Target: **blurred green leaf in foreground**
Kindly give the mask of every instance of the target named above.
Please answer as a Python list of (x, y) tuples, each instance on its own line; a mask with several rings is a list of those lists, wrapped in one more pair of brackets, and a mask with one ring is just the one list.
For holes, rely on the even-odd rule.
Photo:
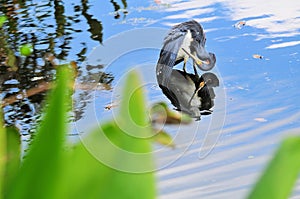
[[(67, 129), (67, 113), (71, 103), (72, 85), (74, 81), (75, 72), (71, 64), (58, 66), (57, 79), (52, 91), (48, 97), (48, 102), (43, 117), (33, 141), (25, 155), (24, 160), (20, 162), (20, 138), (16, 129), (10, 127), (4, 128), (1, 113), (0, 124), (0, 199), (54, 199), (76, 199), (89, 198), (94, 199), (99, 198), (120, 199), (152, 199), (156, 197), (155, 178), (153, 173), (154, 165), (151, 153), (151, 139), (166, 145), (174, 146), (170, 137), (162, 131), (158, 135), (154, 135), (150, 120), (148, 119), (143, 90), (137, 89), (141, 84), (138, 74), (134, 72), (129, 73), (124, 90), (119, 114), (114, 121), (108, 122), (87, 135), (82, 141), (76, 144), (66, 144), (65, 140)], [(249, 199), (263, 199), (267, 198), (278, 199), (289, 198), (300, 171), (300, 137), (287, 138), (282, 144), (259, 181), (249, 195)], [(161, 117), (162, 113), (168, 116), (168, 112), (161, 105), (153, 108), (150, 112), (156, 114), (155, 122), (168, 121), (168, 117)], [(176, 123), (180, 121), (190, 122), (175, 115), (171, 117), (170, 123)]]
[[(100, 128), (96, 129), (85, 137), (84, 144), (80, 142), (76, 144), (66, 144), (65, 140), (67, 129), (67, 111), (71, 104), (71, 96), (72, 90), (70, 86), (74, 79), (74, 70), (68, 65), (58, 66), (57, 79), (52, 91), (48, 97), (48, 102), (41, 122), (31, 145), (22, 162), (18, 162), (19, 150), (19, 137), (10, 133), (14, 130), (3, 129), (3, 124), (0, 124), (0, 198), (11, 199), (61, 199), (76, 199), (89, 198), (94, 199), (98, 198), (123, 199), (152, 199), (156, 197), (155, 186), (155, 179), (152, 171), (154, 167), (151, 152), (151, 126), (145, 110), (143, 91), (133, 92), (141, 83), (136, 72), (132, 72), (128, 75), (123, 96), (124, 102), (117, 120), (109, 122)], [(143, 158), (131, 158), (123, 155), (122, 151), (128, 152), (143, 156)], [(96, 154), (104, 154), (108, 162), (102, 163)], [(93, 153), (87, 149), (87, 142), (93, 149)], [(16, 151), (9, 159), (7, 154), (12, 151)], [(116, 147), (123, 150), (115, 150), (111, 146), (112, 142)], [(104, 136), (109, 140), (98, 140)], [(122, 165), (122, 172), (117, 168)], [(5, 147), (10, 145), (16, 149)], [(126, 117), (121, 116), (126, 113)], [(11, 137), (9, 141), (6, 137)], [(126, 172), (127, 170), (136, 172)], [(135, 132), (126, 132), (131, 130)]]
[(273, 158), (265, 171), (258, 182), (254, 187), (253, 191), (250, 194), (248, 198), (251, 199), (285, 199), (289, 197), (300, 172), (300, 137), (291, 137), (284, 140), (279, 149), (275, 154)]

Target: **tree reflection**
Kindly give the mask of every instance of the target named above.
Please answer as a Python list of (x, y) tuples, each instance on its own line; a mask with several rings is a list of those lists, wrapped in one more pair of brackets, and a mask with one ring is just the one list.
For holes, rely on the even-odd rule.
[(103, 29), (102, 24), (101, 22), (94, 18), (93, 19), (93, 15), (88, 14), (88, 8), (89, 8), (88, 4), (88, 0), (83, 0), (81, 1), (82, 5), (82, 15), (86, 18), (88, 25), (89, 23), (90, 28), (87, 30), (92, 34), (91, 37), (92, 39), (100, 42), (101, 43), (102, 43), (102, 39), (103, 33), (102, 34)]
[[(78, 79), (77, 77), (78, 82), (76, 86), (77, 87), (77, 91), (74, 95), (74, 108), (75, 106), (74, 113), (74, 118), (76, 121), (82, 118), (85, 112), (85, 108), (90, 101), (90, 100), (93, 96), (91, 91), (96, 89), (107, 90), (111, 90), (111, 84), (114, 79), (114, 78), (113, 74), (101, 71), (104, 67), (104, 65), (87, 65), (85, 68), (84, 75), (81, 75)], [(97, 71), (96, 73), (94, 72)], [(99, 81), (94, 81), (97, 80)]]
[[(67, 2), (59, 0), (45, 0), (38, 3), (31, 1), (26, 1), (0, 0), (0, 16), (6, 16), (7, 20), (4, 25), (0, 28), (0, 99), (7, 102), (4, 107), (3, 103), (4, 117), (7, 125), (19, 125), (21, 132), (26, 134), (31, 127), (33, 122), (37, 117), (45, 96), (47, 89), (41, 89), (33, 95), (26, 96), (26, 92), (52, 81), (55, 71), (53, 62), (47, 58), (49, 54), (59, 60), (76, 61), (79, 69), (85, 59), (88, 49), (85, 41), (81, 43), (82, 47), (78, 49), (72, 46), (76, 39), (75, 35), (84, 31), (81, 27), (79, 30), (76, 24), (84, 22), (86, 20), (88, 28), (86, 29), (91, 35), (92, 40), (102, 43), (103, 29), (101, 21), (88, 12), (90, 5), (88, 0), (81, 0), (78, 4), (72, 3), (73, 11), (69, 12), (70, 9), (66, 7)], [(100, 75), (100, 83), (107, 86), (114, 79), (113, 75), (101, 72), (101, 67), (96, 70), (88, 70), (88, 75)], [(32, 54), (26, 57), (20, 56), (19, 51), (20, 46), (27, 43), (32, 45), (33, 49)], [(121, 1), (125, 10), (127, 6), (126, 1)], [(91, 79), (86, 78), (86, 83)], [(22, 99), (17, 97), (22, 94)], [(86, 97), (82, 95), (82, 100)], [(83, 104), (82, 110), (85, 105)]]
[(124, 15), (124, 17), (125, 17), (127, 13), (128, 13), (126, 9), (127, 9), (127, 2), (124, 0), (122, 0), (123, 8), (123, 10), (121, 10), (121, 6), (113, 0), (110, 0), (110, 2), (111, 2), (113, 6), (115, 11), (114, 14), (114, 18), (116, 19), (120, 18), (121, 14), (120, 16), (120, 11), (122, 11)]

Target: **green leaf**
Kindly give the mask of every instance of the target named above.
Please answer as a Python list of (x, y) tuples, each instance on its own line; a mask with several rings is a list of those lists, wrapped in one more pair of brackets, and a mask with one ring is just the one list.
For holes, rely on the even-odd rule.
[(162, 102), (161, 102), (154, 104), (151, 108), (150, 112), (151, 116), (151, 119), (153, 123), (164, 124), (188, 124), (192, 122), (192, 118), (186, 114), (181, 112), (175, 111), (169, 109), (166, 103)]
[(289, 139), (284, 140), (279, 149), (258, 182), (251, 193), (248, 198), (251, 199), (263, 199), (267, 198), (278, 199), (284, 199), (288, 198), (291, 192), (299, 174), (300, 170), (300, 137), (287, 138)]
[[(87, 136), (83, 138), (82, 143), (75, 145), (65, 158), (65, 165), (59, 187), (62, 187), (56, 197), (57, 199), (61, 194), (67, 199), (78, 199), (86, 198), (88, 199), (101, 198), (120, 199), (118, 198), (133, 199), (151, 199), (155, 198), (155, 178), (152, 172), (154, 169), (154, 165), (152, 157), (151, 139), (146, 137), (135, 137), (130, 135), (132, 130), (136, 130), (135, 136), (151, 136), (150, 125), (148, 119), (142, 90), (136, 90), (141, 84), (137, 74), (133, 72), (128, 75), (122, 98), (123, 100), (120, 113), (117, 121), (109, 122), (96, 129)], [(125, 104), (126, 101), (132, 104)]]
[(5, 22), (6, 22), (7, 18), (6, 16), (0, 16), (0, 29), (2, 27)]
[(16, 57), (14, 53), (14, 51), (7, 47), (5, 47), (7, 51), (7, 57), (8, 55), (7, 60), (8, 58), (7, 63), (7, 64), (10, 68), (11, 70), (16, 71), (18, 70), (18, 66), (17, 62), (18, 62)]
[(31, 54), (33, 50), (33, 48), (31, 44), (23, 44), (25, 45), (21, 45), (19, 49), (21, 55), (26, 56), (32, 55)]
[(0, 44), (1, 48), (3, 48), (4, 56), (6, 59), (6, 65), (9, 66), (12, 71), (17, 71), (18, 67), (18, 61), (15, 55), (15, 53), (9, 46), (7, 42), (8, 42), (9, 38), (5, 31), (1, 29), (1, 27), (3, 24), (7, 19), (7, 17), (5, 16), (0, 16)]
[(58, 66), (56, 85), (50, 94), (48, 100), (48, 106), (46, 107), (46, 111), (35, 137), (24, 160), (19, 173), (15, 181), (13, 182), (14, 186), (9, 188), (8, 198), (13, 199), (25, 198), (38, 199), (52, 198), (52, 190), (55, 188), (60, 172), (64, 139), (67, 128), (66, 127), (67, 109), (70, 103), (69, 84), (70, 80), (72, 80), (72, 75), (69, 68), (65, 66)]
[[(171, 148), (175, 148), (175, 143), (174, 145), (173, 139), (168, 133), (162, 130), (158, 131), (160, 132), (156, 132), (153, 138), (154, 138), (154, 141), (160, 144), (171, 147)], [(156, 131), (154, 128), (153, 131)]]
[(13, 127), (4, 128), (3, 120), (2, 116), (2, 112), (0, 109), (0, 199), (2, 199), (10, 185), (12, 185), (12, 180), (15, 178), (20, 166), (20, 137), (19, 133), (17, 129)]
[(4, 190), (7, 190), (9, 187), (14, 186), (13, 181), (17, 175), (18, 172), (20, 167), (21, 147), (21, 145), (20, 134), (17, 128), (13, 127), (7, 127), (6, 130), (7, 145), (6, 154), (6, 164), (4, 180), (5, 182), (4, 186)]
[[(151, 153), (151, 130), (145, 106), (145, 103), (142, 90), (131, 95), (141, 83), (136, 73), (131, 73), (126, 83), (123, 98), (128, 101), (132, 100), (132, 105), (121, 108), (121, 113), (128, 113), (129, 118), (118, 116), (118, 120), (109, 122), (84, 137), (81, 143), (76, 144), (66, 149), (63, 146), (63, 139), (65, 135), (66, 127), (65, 123), (67, 110), (66, 101), (69, 102), (68, 88), (69, 84), (68, 80), (72, 79), (67, 71), (62, 68), (58, 73), (58, 78), (57, 85), (48, 99), (49, 103), (41, 124), (33, 142), (16, 178), (13, 182), (10, 188), (6, 198), (10, 199), (25, 198), (35, 199), (39, 198), (88, 199), (101, 198), (120, 199), (118, 198), (139, 199), (151, 199), (155, 198), (155, 179), (153, 173), (154, 165)], [(131, 136), (129, 130), (136, 130), (135, 135), (143, 137), (137, 137)]]
[[(149, 164), (149, 162), (133, 161), (132, 162), (125, 157), (119, 157), (121, 156), (105, 144), (103, 140), (99, 140), (98, 134), (99, 130), (89, 135), (89, 138), (94, 140), (94, 146), (93, 144), (94, 151), (90, 151), (91, 146), (87, 148), (86, 145), (80, 144), (76, 145), (66, 158), (62, 179), (60, 181), (61, 193), (57, 195), (63, 195), (65, 199), (80, 199), (84, 198), (88, 199), (103, 198), (117, 199), (121, 198), (136, 199), (151, 199), (155, 198), (155, 179), (153, 173), (149, 172), (145, 173), (134, 173), (119, 171), (116, 166), (115, 168), (108, 166), (94, 155), (95, 151), (95, 147), (99, 149), (98, 153), (104, 153), (116, 162), (113, 162), (117, 164)], [(117, 126), (112, 122), (102, 126), (103, 131), (112, 134), (116, 134), (115, 139), (118, 139), (121, 144), (124, 140), (122, 138), (118, 138), (119, 130)], [(134, 140), (130, 143), (137, 147), (137, 145)]]
[(130, 133), (130, 135), (138, 137), (147, 137), (151, 136), (149, 118), (147, 109), (145, 103), (144, 94), (138, 74), (134, 70), (128, 74), (127, 80), (124, 86), (123, 91), (123, 95), (122, 99), (120, 103), (120, 112), (119, 117), (115, 118), (117, 123), (120, 128), (126, 132)]
[(4, 194), (4, 178), (5, 174), (6, 160), (6, 145), (7, 147), (6, 138), (6, 133), (4, 128), (3, 119), (2, 111), (0, 108), (0, 199), (2, 199)]

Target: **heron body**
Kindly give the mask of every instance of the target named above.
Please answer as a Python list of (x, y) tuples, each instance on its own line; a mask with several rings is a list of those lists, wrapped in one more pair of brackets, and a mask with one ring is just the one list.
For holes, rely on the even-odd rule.
[[(215, 85), (209, 85), (203, 80), (204, 76), (203, 75), (199, 78), (196, 68), (206, 71), (210, 70), (215, 66), (216, 58), (214, 54), (206, 51), (205, 46), (206, 40), (204, 31), (200, 24), (193, 20), (176, 25), (172, 28), (167, 35), (164, 40), (163, 46), (161, 50), (158, 62), (156, 66), (156, 74), (158, 83), (163, 92), (175, 107), (179, 110), (187, 113), (193, 117), (200, 119), (201, 111), (210, 109), (213, 105), (213, 100), (214, 96), (212, 87)], [(191, 57), (193, 61), (194, 74), (190, 74), (186, 72), (186, 63)], [(172, 68), (183, 61), (183, 71), (175, 70)], [(206, 79), (217, 79), (211, 75), (205, 75)]]
[(156, 71), (157, 78), (159, 85), (166, 85), (171, 74), (173, 67), (183, 61), (184, 62), (183, 69), (185, 73), (185, 65), (188, 59), (192, 57), (194, 64), (194, 70), (196, 74), (196, 66), (202, 70), (205, 71), (212, 69), (215, 65), (216, 59), (214, 54), (206, 52), (205, 47), (206, 38), (203, 29), (199, 23), (193, 20), (191, 21), (185, 22), (177, 25), (172, 28), (164, 39), (164, 43), (160, 53), (160, 56), (157, 64)]
[[(175, 64), (176, 66), (176, 63), (181, 62), (183, 59), (185, 65), (186, 61), (187, 62), (190, 56), (182, 49), (184, 49), (190, 53), (191, 53), (190, 50), (190, 45), (193, 39), (191, 33), (191, 32), (192, 31), (188, 30), (184, 37), (183, 42), (182, 40), (182, 44), (178, 51), (175, 62)], [(184, 69), (185, 71), (185, 68)]]

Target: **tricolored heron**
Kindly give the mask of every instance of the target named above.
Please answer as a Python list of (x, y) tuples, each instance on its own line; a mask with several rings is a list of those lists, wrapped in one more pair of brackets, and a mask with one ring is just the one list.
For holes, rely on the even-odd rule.
[(197, 71), (196, 66), (202, 70), (205, 71), (211, 70), (215, 65), (216, 61), (216, 56), (212, 53), (208, 53), (205, 49), (206, 38), (203, 29), (199, 23), (193, 20), (176, 25), (172, 28), (164, 39), (164, 43), (160, 53), (160, 56), (157, 64), (156, 69), (157, 80), (160, 86), (167, 86), (168, 82), (172, 72), (172, 68), (183, 61), (183, 71), (186, 72), (186, 63), (190, 57), (193, 59), (194, 74), (197, 75)]

